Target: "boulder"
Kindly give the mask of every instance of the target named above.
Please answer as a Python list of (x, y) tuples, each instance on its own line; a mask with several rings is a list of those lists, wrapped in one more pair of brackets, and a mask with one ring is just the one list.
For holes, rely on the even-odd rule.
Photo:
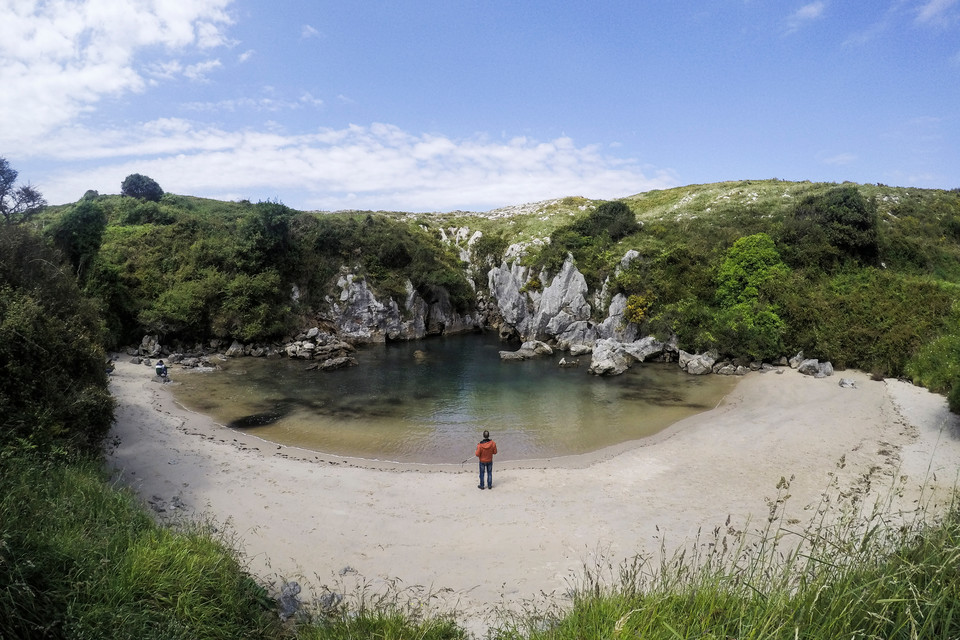
[(229, 357), (240, 357), (244, 355), (244, 348), (242, 344), (238, 341), (234, 340), (231, 345), (226, 351), (225, 354)]
[(343, 368), (350, 366), (357, 366), (358, 362), (354, 358), (347, 356), (342, 356), (329, 359), (320, 363), (318, 367), (321, 370), (328, 371)]
[(620, 375), (632, 365), (633, 360), (621, 347), (621, 343), (611, 339), (602, 339), (595, 342), (589, 372), (596, 375)]
[(678, 362), (681, 369), (692, 375), (703, 375), (712, 373), (714, 364), (716, 363), (717, 358), (715, 353), (709, 352), (702, 354), (692, 354), (679, 350)]
[(162, 347), (159, 341), (159, 336), (155, 335), (145, 335), (142, 339), (138, 349), (137, 355), (152, 358), (159, 356), (162, 350)]
[(575, 357), (592, 353), (593, 347), (587, 344), (579, 343), (581, 344), (573, 344), (569, 346), (570, 355)]
[(798, 364), (796, 368), (798, 372), (804, 375), (815, 376), (820, 370), (819, 361), (816, 359), (804, 359)]
[(592, 346), (599, 337), (596, 329), (594, 325), (588, 321), (581, 320), (570, 323), (563, 332), (556, 336), (557, 346), (560, 350), (567, 350), (571, 352), (571, 355), (580, 355), (588, 353), (592, 350)]
[(589, 372), (597, 375), (620, 375), (636, 362), (641, 362), (652, 356), (662, 353), (666, 345), (649, 336), (630, 343), (622, 343), (612, 339), (602, 339), (597, 341), (594, 346)]
[(523, 360), (543, 356), (553, 355), (553, 349), (542, 341), (525, 341), (517, 351), (499, 351), (501, 360)]

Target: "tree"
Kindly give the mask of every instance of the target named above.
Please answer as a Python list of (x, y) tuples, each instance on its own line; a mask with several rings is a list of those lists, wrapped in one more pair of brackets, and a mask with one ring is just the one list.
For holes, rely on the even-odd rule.
[(34, 449), (43, 453), (82, 451), (97, 453), (113, 421), (114, 404), (109, 392), (105, 356), (102, 346), (103, 327), (97, 307), (82, 295), (70, 270), (62, 268), (57, 253), (43, 240), (21, 224), (0, 235), (0, 392), (0, 462), (9, 449)]
[(141, 174), (130, 174), (124, 180), (121, 185), (121, 195), (128, 196), (154, 202), (158, 202), (165, 192), (156, 181), (149, 177)]
[(17, 171), (13, 169), (5, 158), (0, 157), (0, 211), (6, 224), (15, 224), (25, 221), (47, 204), (40, 192), (30, 185), (15, 186), (18, 175)]
[(786, 323), (779, 317), (777, 308), (770, 300), (768, 288), (789, 275), (789, 268), (783, 263), (772, 239), (765, 232), (739, 238), (728, 251), (717, 275), (717, 298), (720, 308), (715, 318), (714, 335), (720, 348), (726, 352), (749, 356), (756, 359), (772, 358), (782, 353)]
[(772, 239), (765, 232), (739, 238), (728, 251), (724, 260), (720, 266), (717, 276), (717, 297), (722, 307), (728, 307), (738, 304), (766, 298), (764, 288), (769, 284), (785, 277), (790, 270), (783, 262)]
[(54, 232), (54, 239), (56, 244), (71, 262), (75, 272), (82, 282), (85, 275), (85, 270), (100, 249), (102, 238), (108, 222), (107, 215), (95, 201), (84, 198), (61, 218)]
[(789, 252), (789, 261), (798, 266), (817, 266), (829, 272), (846, 261), (852, 261), (867, 265), (874, 265), (878, 262), (879, 242), (877, 207), (875, 201), (864, 198), (856, 186), (839, 186), (821, 194), (810, 195), (797, 204), (792, 215), (785, 220), (781, 235), (781, 243)]

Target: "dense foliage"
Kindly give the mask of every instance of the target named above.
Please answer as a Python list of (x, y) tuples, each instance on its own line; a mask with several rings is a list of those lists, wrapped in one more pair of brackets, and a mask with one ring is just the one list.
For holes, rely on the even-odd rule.
[[(769, 360), (801, 351), (807, 356), (831, 361), (837, 368), (857, 367), (885, 376), (911, 375), (918, 384), (929, 378), (951, 398), (951, 408), (960, 411), (960, 356), (948, 348), (923, 357), (923, 365), (914, 362), (935, 345), (950, 345), (949, 337), (960, 335), (958, 313), (952, 306), (960, 279), (960, 193), (847, 184), (839, 185), (766, 181), (704, 185), (646, 193), (621, 201), (641, 225), (614, 225), (620, 232), (610, 234), (604, 225), (611, 203), (605, 203), (533, 235), (550, 239), (524, 259), (546, 285), (569, 253), (595, 289), (607, 282), (609, 294), (622, 293), (627, 297), (627, 321), (636, 323), (642, 331), (665, 339), (675, 336), (681, 348), (688, 351), (716, 350), (721, 356)], [(619, 261), (631, 249), (640, 255), (624, 267)], [(615, 219), (628, 222), (634, 218), (620, 212)], [(599, 318), (606, 312), (602, 305), (595, 310)]]
[(409, 285), (430, 303), (446, 296), (460, 312), (470, 309), (475, 294), (467, 282), (458, 256), (425, 228), (382, 214), (317, 214), (297, 212), (277, 202), (229, 203), (165, 194), (158, 202), (95, 194), (76, 203), (50, 211), (46, 217), (47, 228), (82, 277), (84, 290), (100, 304), (112, 346), (139, 340), (145, 332), (160, 334), (166, 339), (198, 340), (216, 337), (248, 342), (277, 340), (300, 329), (299, 318), (313, 316), (334, 287), (341, 268), (347, 267), (357, 276), (367, 278), (379, 295), (393, 297), (402, 306)]
[(157, 202), (161, 199), (164, 194), (163, 190), (157, 182), (150, 177), (140, 174), (130, 174), (125, 178), (121, 184), (121, 195), (132, 197), (148, 201)]
[(106, 361), (102, 345), (103, 333), (95, 307), (82, 296), (71, 271), (60, 264), (60, 256), (26, 228), (8, 227), (0, 236), (0, 422), (0, 453), (13, 448), (44, 451), (80, 451), (97, 452), (112, 423), (114, 403), (107, 390)]

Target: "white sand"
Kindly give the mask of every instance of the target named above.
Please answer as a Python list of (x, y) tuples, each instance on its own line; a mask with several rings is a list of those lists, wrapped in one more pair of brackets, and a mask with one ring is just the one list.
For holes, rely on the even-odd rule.
[[(960, 462), (960, 425), (942, 397), (900, 381), (875, 382), (861, 372), (845, 372), (820, 380), (793, 372), (748, 374), (716, 409), (684, 420), (657, 437), (585, 456), (494, 465), (494, 491), (477, 490), (476, 464), (431, 466), (369, 463), (279, 446), (221, 426), (172, 402), (168, 385), (159, 384), (148, 367), (118, 362), (110, 385), (119, 405), (108, 460), (122, 480), (167, 517), (207, 517), (233, 531), (253, 573), (274, 584), (296, 579), (307, 588), (302, 596), (364, 584), (375, 590), (389, 583), (438, 594), (444, 606), (454, 606), (469, 629), (481, 632), (495, 607), (534, 602), (564, 604), (566, 591), (585, 566), (596, 566), (658, 551), (663, 536), (669, 545), (687, 544), (702, 526), (704, 532), (731, 519), (741, 527), (764, 521), (779, 478), (793, 476), (787, 514), (806, 523), (812, 515), (803, 507), (817, 503), (834, 476), (841, 486), (863, 491), (869, 478), (874, 494), (887, 495), (896, 478), (905, 477), (903, 495), (891, 506), (895, 510), (916, 508), (918, 499), (940, 505), (950, 497)], [(854, 390), (838, 386), (841, 376), (857, 381)], [(472, 455), (475, 442), (464, 442), (464, 458)], [(192, 375), (173, 368), (172, 377)]]

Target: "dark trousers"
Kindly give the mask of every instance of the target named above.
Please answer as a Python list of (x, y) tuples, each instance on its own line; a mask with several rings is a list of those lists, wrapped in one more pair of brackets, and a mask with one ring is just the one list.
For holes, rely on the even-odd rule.
[(479, 478), (480, 486), (483, 487), (484, 485), (484, 472), (486, 472), (486, 485), (492, 488), (492, 462), (479, 462)]

